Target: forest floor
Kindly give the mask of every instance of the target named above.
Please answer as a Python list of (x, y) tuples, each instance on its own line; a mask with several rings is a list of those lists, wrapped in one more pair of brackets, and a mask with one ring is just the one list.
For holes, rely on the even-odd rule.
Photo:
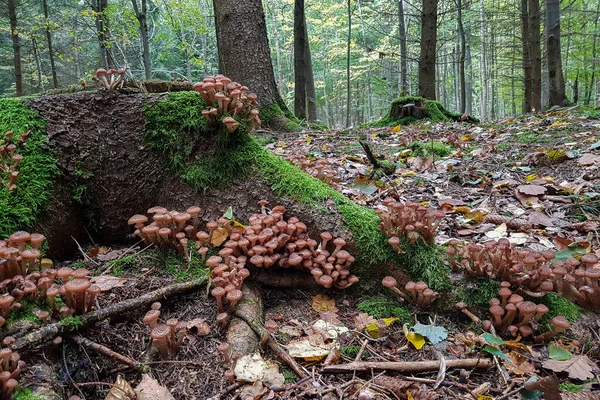
[[(179, 353), (172, 359), (161, 362), (149, 344), (148, 328), (141, 320), (146, 308), (87, 328), (81, 335), (120, 354), (150, 366), (153, 377), (177, 399), (239, 398), (244, 399), (358, 398), (363, 399), (432, 399), (436, 398), (493, 399), (541, 398), (542, 392), (522, 391), (525, 381), (544, 379), (546, 400), (559, 383), (563, 398), (600, 398), (597, 369), (600, 358), (600, 317), (587, 311), (570, 330), (550, 344), (536, 345), (530, 340), (494, 341), (457, 310), (439, 313), (401, 304), (392, 294), (358, 298), (348, 293), (282, 289), (262, 289), (265, 317), (280, 324), (275, 337), (280, 344), (300, 343), (304, 351), (327, 348), (320, 356), (296, 358), (310, 378), (301, 380), (269, 350), (262, 353), (265, 360), (280, 366), (280, 373), (267, 384), (230, 385), (223, 377), (226, 368), (216, 349), (224, 336), (217, 323), (215, 299), (205, 289), (162, 301), (161, 320), (172, 318), (187, 322), (187, 335)], [(377, 208), (386, 197), (415, 202), (447, 212), (435, 240), (440, 246), (453, 238), (479, 243), (503, 237), (518, 245), (538, 251), (600, 252), (598, 232), (600, 209), (600, 115), (560, 111), (543, 115), (479, 125), (444, 123), (343, 131), (309, 131), (287, 134), (265, 131), (255, 132), (267, 149), (290, 160), (361, 205)], [(109, 293), (99, 297), (101, 308), (193, 276), (195, 265), (185, 265), (177, 254), (143, 247), (109, 248), (100, 245), (82, 250), (82, 259), (63, 262), (65, 266), (84, 267), (101, 274), (100, 282)], [(65, 338), (62, 354), (38, 349), (27, 353), (28, 365), (50, 361), (59, 366), (59, 378), (70, 394), (89, 399), (104, 399), (120, 372), (133, 387), (141, 381), (141, 374), (112, 358), (89, 350)], [(413, 373), (377, 371), (324, 375), (320, 371), (331, 348), (326, 346), (334, 337), (340, 351), (334, 363), (443, 360), (494, 357), (490, 369), (462, 368), (434, 368), (427, 372)], [(374, 174), (358, 139), (367, 144), (375, 154), (396, 164), (395, 174)], [(396, 318), (385, 331), (356, 328), (370, 318)], [(437, 330), (428, 334), (425, 346), (409, 330), (416, 323), (427, 324)], [(324, 319), (329, 325), (327, 343), (314, 343), (325, 331), (317, 324)], [(500, 214), (506, 223), (484, 223), (485, 215)], [(545, 194), (528, 194), (527, 186), (544, 186)], [(34, 380), (31, 369), (21, 379), (25, 388)], [(571, 364), (556, 366), (568, 358)], [(484, 320), (488, 313), (476, 312)]]

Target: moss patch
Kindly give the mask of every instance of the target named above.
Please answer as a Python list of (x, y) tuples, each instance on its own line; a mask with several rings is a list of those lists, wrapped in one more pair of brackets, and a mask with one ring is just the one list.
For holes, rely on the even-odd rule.
[(536, 303), (540, 303), (546, 305), (550, 311), (542, 317), (541, 322), (542, 324), (546, 324), (550, 330), (550, 320), (556, 316), (562, 315), (573, 324), (583, 313), (583, 309), (556, 293), (549, 293), (536, 301)]
[(395, 317), (399, 319), (401, 323), (408, 323), (412, 322), (412, 316), (409, 310), (403, 305), (397, 301), (381, 296), (377, 296), (375, 297), (365, 297), (362, 302), (358, 306), (359, 310), (368, 314), (377, 319)]
[(456, 120), (461, 117), (461, 114), (446, 110), (440, 102), (425, 99), (421, 97), (411, 96), (400, 97), (393, 100), (387, 113), (383, 118), (371, 125), (377, 127), (385, 126), (406, 125), (416, 121), (417, 119), (413, 117), (401, 117), (399, 111), (403, 105), (410, 103), (421, 104), (422, 108), (416, 111), (418, 112), (417, 118), (425, 118), (433, 123), (445, 121)]
[(413, 150), (413, 156), (417, 156), (426, 157), (434, 155), (436, 159), (450, 155), (454, 150), (451, 146), (449, 146), (444, 143), (438, 141), (422, 142), (416, 141), (411, 144), (410, 148)]
[(489, 300), (498, 296), (498, 291), (501, 289), (500, 282), (487, 278), (482, 277), (470, 279), (466, 282), (462, 282), (455, 286), (454, 295), (458, 301), (463, 301), (471, 307), (487, 311), (489, 308)]
[(33, 395), (33, 391), (29, 388), (24, 388), (20, 386), (18, 386), (15, 390), (12, 397), (13, 400), (43, 400), (43, 397)]
[(55, 156), (44, 147), (47, 140), (45, 134), (46, 122), (24, 104), (22, 99), (0, 99), (0, 135), (4, 135), (6, 131), (12, 130), (17, 138), (26, 131), (31, 131), (25, 146), (20, 152), (24, 157), (18, 168), (19, 173), (16, 192), (9, 192), (3, 181), (0, 186), (0, 237), (5, 237), (20, 229), (25, 229), (32, 225), (47, 208), (48, 201), (52, 193), (53, 182), (59, 173), (56, 163)]
[(289, 132), (300, 131), (304, 128), (300, 124), (300, 122), (289, 110), (283, 101), (279, 102), (275, 102), (269, 105), (260, 108), (260, 117), (265, 125), (283, 129)]

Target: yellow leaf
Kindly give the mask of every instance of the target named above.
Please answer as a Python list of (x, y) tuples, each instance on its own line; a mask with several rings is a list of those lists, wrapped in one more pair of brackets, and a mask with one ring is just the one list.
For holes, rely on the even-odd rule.
[(335, 305), (335, 301), (327, 296), (319, 294), (320, 295), (313, 296), (312, 308), (317, 312), (324, 312), (328, 311), (333, 312), (337, 312), (338, 310)]
[(325, 144), (324, 143), (321, 147), (321, 148), (323, 151), (327, 151), (328, 150), (328, 146)]
[(309, 145), (311, 144), (312, 140), (310, 136), (307, 136), (306, 144), (307, 143)]
[[(366, 326), (366, 331), (374, 338), (379, 338), (380, 336), (379, 331), (378, 329), (375, 321), (373, 321)], [(398, 320), (398, 318), (386, 318), (382, 319), (386, 324), (386, 326), (389, 326), (394, 322)]]
[(399, 132), (401, 129), (401, 125), (396, 125), (392, 130), (392, 132)]
[(404, 176), (407, 177), (414, 176), (418, 173), (415, 171), (409, 171), (405, 173)]
[(232, 221), (234, 226), (238, 226), (243, 228), (246, 229), (246, 226), (234, 219), (232, 219)]
[(569, 125), (569, 123), (568, 122), (560, 121), (555, 121), (551, 126), (552, 128), (564, 126)]
[(422, 201), (424, 202), (420, 202), (419, 205), (425, 207), (429, 206), (430, 202), (431, 201)]
[(455, 208), (455, 212), (459, 213), (464, 214), (470, 213), (471, 209), (467, 206), (459, 206)]
[(537, 174), (533, 174), (526, 176), (525, 181), (532, 181), (537, 178)]
[(211, 242), (213, 246), (219, 246), (223, 243), (224, 243), (227, 238), (229, 235), (228, 231), (224, 228), (220, 227), (214, 230), (211, 238)]
[(477, 400), (493, 400), (493, 397), (485, 395), (479, 394), (477, 394)]
[(486, 215), (487, 214), (480, 210), (473, 210), (465, 215), (466, 218), (479, 222), (482, 222), (484, 218)]
[(277, 146), (281, 147), (285, 147), (287, 146), (285, 142), (281, 141), (278, 141), (277, 144)]
[(547, 183), (555, 183), (555, 179), (553, 177), (549, 176), (544, 176), (543, 178), (546, 182)]
[(405, 336), (410, 343), (418, 350), (419, 350), (424, 346), (425, 342), (425, 341), (424, 337), (419, 334), (416, 333), (408, 330), (408, 324), (404, 324), (403, 329)]
[(414, 398), (409, 390), (406, 391), (407, 400), (414, 400)]

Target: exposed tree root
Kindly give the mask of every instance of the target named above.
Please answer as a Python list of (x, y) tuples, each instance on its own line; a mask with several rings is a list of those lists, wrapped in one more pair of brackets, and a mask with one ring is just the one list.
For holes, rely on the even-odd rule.
[(137, 298), (126, 300), (103, 309), (91, 312), (86, 314), (81, 317), (82, 324), (73, 324), (65, 325), (62, 321), (45, 326), (21, 337), (17, 337), (15, 343), (10, 347), (13, 351), (22, 349), (26, 347), (50, 340), (56, 336), (67, 333), (72, 332), (102, 320), (126, 313), (143, 307), (148, 304), (165, 298), (171, 296), (195, 290), (199, 288), (204, 281), (204, 279), (199, 280), (175, 284), (153, 291)]
[(31, 397), (33, 399), (46, 400), (58, 400), (63, 399), (62, 387), (61, 383), (57, 380), (58, 375), (56, 370), (50, 365), (46, 363), (37, 363), (28, 367), (28, 373), (32, 378), (24, 381), (24, 387), (28, 388), (32, 390)]
[[(403, 373), (411, 373), (431, 371), (437, 371), (440, 367), (440, 360), (430, 360), (426, 361), (387, 362), (354, 362), (347, 364), (326, 366), (321, 371), (322, 374), (341, 374), (374, 370), (382, 371), (382, 370), (402, 372)], [(446, 368), (463, 368), (467, 369), (472, 368), (487, 369), (491, 364), (491, 360), (484, 358), (473, 358), (469, 359), (445, 360)]]
[[(268, 347), (272, 351), (283, 361), (301, 378), (308, 376), (306, 374), (286, 351), (283, 347), (279, 345), (276, 341), (269, 339), (267, 343)], [(259, 320), (253, 319), (251, 315), (244, 314), (243, 310), (238, 308), (234, 311), (235, 316), (244, 321), (254, 332), (257, 336), (262, 338), (266, 331)]]
[[(252, 354), (257, 351), (259, 343), (253, 331), (246, 322), (238, 318), (232, 316), (227, 333), (227, 341), (230, 346), (230, 355), (232, 360), (236, 360), (246, 355)], [(242, 287), (243, 297), (241, 301), (237, 304), (236, 309), (245, 315), (249, 315), (252, 320), (263, 321), (263, 308), (262, 297), (256, 286), (246, 281)]]

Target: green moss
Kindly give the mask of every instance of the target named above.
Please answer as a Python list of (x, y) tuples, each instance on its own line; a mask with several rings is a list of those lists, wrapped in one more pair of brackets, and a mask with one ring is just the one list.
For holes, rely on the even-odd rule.
[[(341, 354), (346, 357), (353, 359), (355, 359), (359, 352), (361, 348), (361, 346), (342, 346), (340, 349)], [(370, 352), (366, 349), (363, 353), (363, 357), (368, 357), (370, 356)]]
[(291, 371), (291, 370), (284, 368), (282, 371), (284, 378), (284, 383), (287, 384), (294, 383), (298, 377), (295, 372)]
[(153, 257), (159, 259), (160, 263), (164, 265), (163, 270), (167, 272), (173, 277), (176, 282), (182, 282), (200, 279), (205, 279), (208, 275), (208, 269), (198, 256), (193, 252), (189, 263), (186, 263), (182, 255), (177, 253), (174, 249), (170, 248), (163, 248), (153, 250)]
[(34, 396), (33, 393), (32, 389), (28, 388), (24, 388), (20, 386), (18, 386), (15, 390), (12, 396), (12, 400), (43, 400), (43, 397), (39, 396)]
[(368, 314), (377, 319), (395, 317), (399, 319), (401, 323), (410, 323), (412, 320), (412, 315), (406, 308), (406, 307), (397, 301), (389, 299), (383, 296), (378, 296), (376, 297), (365, 297), (358, 306), (359, 310)]
[(424, 109), (421, 112), (426, 119), (433, 123), (446, 121), (455, 120), (461, 117), (461, 114), (451, 112), (445, 109), (440, 102), (425, 99), (421, 97), (411, 96), (400, 97), (393, 100), (387, 113), (381, 120), (369, 125), (379, 127), (384, 126), (407, 125), (416, 121), (416, 118), (410, 117), (399, 118), (396, 112), (397, 108), (408, 103), (421, 103)]
[(25, 298), (20, 301), (21, 307), (20, 309), (11, 312), (6, 320), (6, 325), (8, 328), (12, 327), (15, 323), (23, 321), (31, 321), (37, 324), (41, 322), (37, 317), (34, 312), (37, 309), (45, 309), (45, 304), (37, 302), (29, 298)]
[(440, 291), (451, 289), (450, 276), (451, 269), (445, 262), (446, 255), (444, 249), (438, 246), (426, 244), (422, 242), (416, 242), (414, 245), (404, 246), (406, 253), (402, 255), (403, 263), (410, 274), (413, 278), (425, 281), (433, 290)]
[(561, 391), (572, 392), (578, 392), (583, 390), (584, 386), (582, 385), (576, 384), (569, 382), (563, 382), (559, 384), (559, 388)]
[(19, 152), (25, 157), (18, 167), (19, 175), (17, 181), (17, 189), (14, 193), (9, 192), (4, 182), (0, 183), (0, 233), (0, 237), (5, 237), (20, 229), (25, 229), (33, 224), (47, 208), (52, 191), (54, 181), (59, 173), (54, 155), (49, 153), (44, 147), (47, 140), (45, 134), (46, 122), (24, 104), (22, 99), (0, 99), (0, 135), (7, 131), (12, 130), (17, 138), (26, 131), (31, 131), (24, 148)]
[(564, 316), (569, 322), (573, 323), (582, 315), (583, 311), (580, 307), (556, 293), (549, 293), (536, 301), (536, 303), (541, 303), (547, 306), (549, 310), (549, 312), (541, 318), (541, 323), (547, 325), (548, 329), (550, 328), (550, 320), (556, 316)]
[(468, 282), (462, 282), (454, 287), (453, 293), (457, 300), (467, 303), (470, 307), (477, 308), (487, 311), (489, 308), (489, 300), (497, 296), (497, 294), (501, 287), (499, 282), (488, 278), (469, 278)]
[(83, 318), (80, 316), (70, 316), (72, 317), (67, 317), (62, 319), (61, 322), (62, 325), (71, 330), (76, 330), (82, 326), (83, 326)]
[(275, 102), (267, 106), (261, 107), (260, 114), (261, 121), (268, 126), (274, 126), (279, 127), (281, 124), (280, 120), (286, 119), (284, 122), (283, 130), (290, 132), (302, 131), (303, 127), (300, 125), (300, 121), (291, 113), (285, 104), (282, 102)]
[(107, 270), (112, 270), (111, 275), (116, 276), (125, 276), (125, 270), (124, 272), (125, 267), (132, 265), (137, 261), (137, 257), (134, 255), (128, 255), (130, 256), (125, 256), (121, 258), (107, 262), (105, 266)]
[(433, 154), (437, 158), (441, 157), (445, 157), (451, 154), (455, 149), (442, 142), (436, 141), (422, 142), (416, 141), (411, 144), (410, 148), (413, 150), (412, 155), (416, 156), (427, 157)]

